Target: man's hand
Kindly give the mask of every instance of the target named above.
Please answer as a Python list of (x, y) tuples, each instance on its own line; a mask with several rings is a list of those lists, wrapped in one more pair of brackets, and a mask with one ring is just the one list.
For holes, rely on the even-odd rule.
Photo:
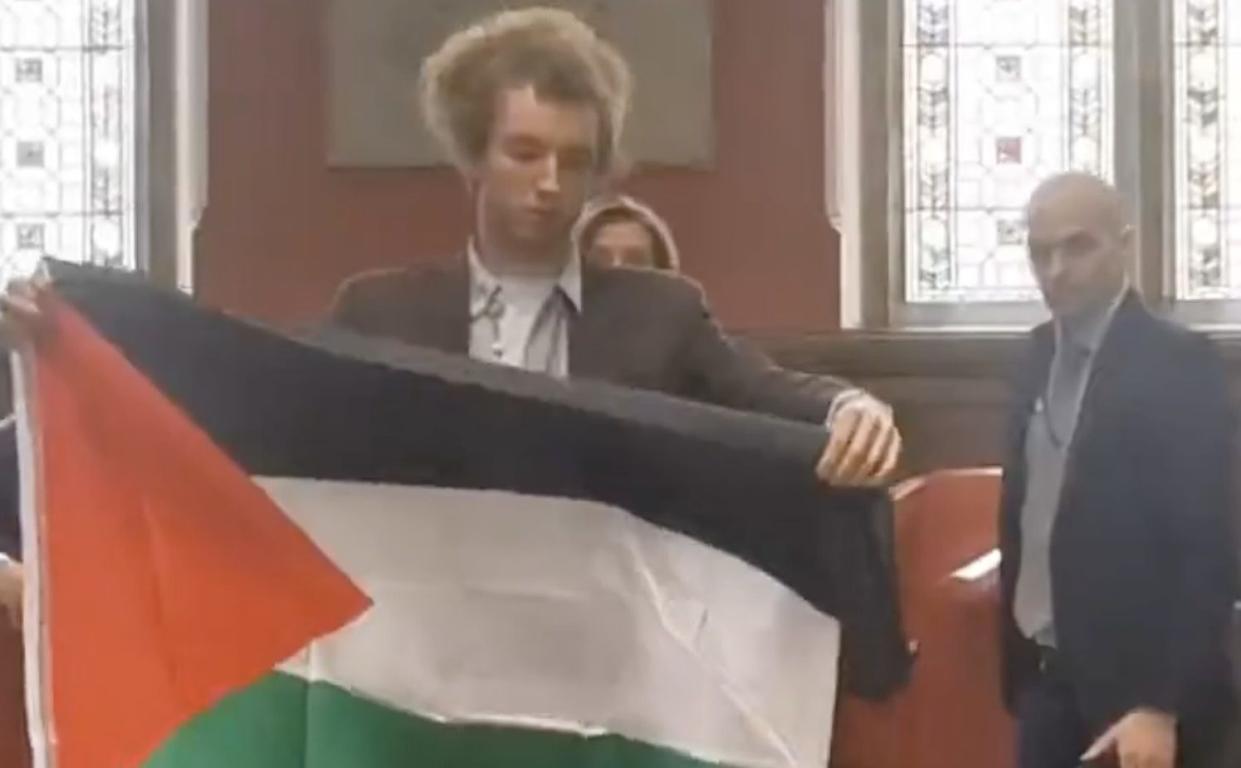
[(827, 484), (839, 487), (876, 487), (886, 484), (890, 480), (899, 460), (902, 444), (901, 436), (894, 423), (890, 407), (869, 395), (860, 392), (851, 397), (832, 413), (829, 424), (830, 438), (816, 469), (817, 476)]
[(1176, 719), (1170, 715), (1147, 709), (1137, 709), (1125, 716), (1101, 736), (1082, 757), (1082, 761), (1089, 763), (1109, 754), (1114, 755), (1120, 768), (1174, 768), (1177, 748), (1176, 737)]
[(16, 629), (20, 629), (22, 621), (23, 587), (23, 574), (21, 564), (6, 559), (0, 561), (0, 603), (8, 617), (9, 622)]
[(44, 322), (45, 316), (39, 305), (48, 288), (48, 281), (42, 277), (36, 277), (29, 280), (14, 280), (9, 283), (4, 293), (0, 295), (0, 344), (11, 349), (39, 331)]

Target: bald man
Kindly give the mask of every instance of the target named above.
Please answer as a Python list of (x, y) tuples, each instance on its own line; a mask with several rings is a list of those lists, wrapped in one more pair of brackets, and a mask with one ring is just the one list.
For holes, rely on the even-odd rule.
[(1029, 261), (1053, 320), (1035, 329), (1018, 379), (1003, 486), (1001, 515), (1003, 656), (1006, 699), (1019, 720), (1020, 768), (1075, 768), (1083, 763), (1141, 768), (1206, 765), (1233, 709), (1225, 644), (1234, 588), (1235, 554), (1228, 526), (1233, 419), (1219, 359), (1204, 338), (1152, 316), (1129, 286), (1126, 273), (1133, 256), (1134, 232), (1119, 194), (1102, 181), (1079, 173), (1046, 180), (1033, 195), (1027, 209)]

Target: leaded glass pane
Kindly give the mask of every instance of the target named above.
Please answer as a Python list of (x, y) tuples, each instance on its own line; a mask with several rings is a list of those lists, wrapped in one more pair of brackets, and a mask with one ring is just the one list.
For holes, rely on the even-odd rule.
[(128, 266), (135, 264), (136, 103), (135, 98), (136, 28), (135, 0), (0, 0), (0, 282), (31, 271), (43, 255), (72, 261)]
[(1241, 299), (1241, 153), (1235, 151), (1241, 144), (1241, 44), (1241, 4), (1220, 0), (1176, 0), (1174, 6), (1175, 73), (1176, 253), (1176, 296), (1185, 300)]
[(1111, 177), (1113, 129), (1113, 0), (904, 0), (905, 300), (914, 303), (1021, 301), (1037, 298), (1026, 260), (1023, 206), (1039, 179), (1072, 168)]

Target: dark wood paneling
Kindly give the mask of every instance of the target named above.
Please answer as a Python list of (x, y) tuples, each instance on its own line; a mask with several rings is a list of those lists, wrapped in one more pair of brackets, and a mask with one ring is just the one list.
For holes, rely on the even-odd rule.
[[(944, 335), (927, 333), (849, 334), (751, 337), (781, 363), (794, 369), (841, 375), (892, 403), (907, 443), (903, 471), (905, 475), (920, 474), (937, 469), (997, 465), (1002, 459), (1002, 447), (1012, 371), (1026, 338), (1025, 334)], [(1241, 403), (1241, 336), (1232, 333), (1212, 335), (1225, 360), (1237, 399)]]
[(920, 334), (839, 334), (818, 336), (754, 338), (781, 363), (795, 369), (839, 375), (875, 393), (893, 405), (905, 439), (904, 475), (920, 474), (936, 469), (995, 465), (999, 461), (1008, 395), (1007, 379), (1022, 339), (1021, 335), (949, 337)]

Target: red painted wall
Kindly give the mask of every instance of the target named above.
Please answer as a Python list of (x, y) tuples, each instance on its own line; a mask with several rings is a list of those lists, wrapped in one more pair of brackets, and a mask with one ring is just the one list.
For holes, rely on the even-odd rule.
[[(196, 286), (203, 300), (279, 325), (298, 325), (319, 316), (338, 281), (358, 270), (435, 258), (459, 250), (468, 231), (468, 204), (459, 182), (450, 170), (330, 170), (325, 163), (324, 46), (320, 3), (310, 0), (223, 0), (210, 4), (210, 200), (197, 241)], [(715, 56), (716, 66), (717, 161), (713, 171), (653, 170), (638, 173), (628, 187), (668, 216), (681, 244), (685, 270), (703, 283), (721, 320), (732, 329), (809, 331), (836, 328), (838, 313), (838, 241), (824, 213), (824, 0), (716, 0)]]

